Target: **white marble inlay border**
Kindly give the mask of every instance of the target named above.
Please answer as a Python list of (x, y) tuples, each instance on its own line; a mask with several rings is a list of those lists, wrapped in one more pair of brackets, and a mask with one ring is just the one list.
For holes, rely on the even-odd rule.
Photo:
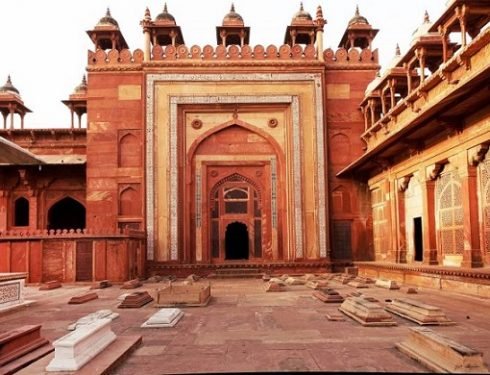
[[(155, 181), (154, 170), (154, 96), (155, 82), (162, 81), (278, 81), (313, 81), (315, 85), (315, 96), (317, 143), (317, 182), (318, 222), (320, 256), (326, 256), (326, 220), (325, 216), (326, 202), (325, 198), (324, 153), (323, 98), (321, 90), (321, 75), (314, 73), (256, 73), (252, 74), (147, 74), (146, 133), (147, 177), (146, 182), (147, 198), (146, 202), (147, 228), (147, 259), (154, 260), (154, 197), (154, 185)], [(301, 166), (301, 154), (295, 145), (301, 145), (299, 117), (299, 102), (297, 97), (284, 95), (270, 96), (260, 96), (175, 96), (170, 98), (170, 169), (170, 216), (170, 246), (171, 260), (178, 260), (178, 219), (177, 200), (178, 196), (177, 177), (178, 170), (177, 163), (177, 104), (249, 103), (257, 103), (292, 102), (293, 122), (293, 181), (301, 183)], [(303, 257), (302, 205), (301, 198), (301, 185), (295, 185), (294, 190), (296, 244), (296, 257)]]

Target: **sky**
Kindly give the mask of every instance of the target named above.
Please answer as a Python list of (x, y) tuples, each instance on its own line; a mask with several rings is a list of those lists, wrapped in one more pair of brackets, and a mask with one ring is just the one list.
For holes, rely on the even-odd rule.
[[(139, 21), (143, 19), (145, 8), (149, 8), (153, 20), (163, 9), (165, 1), (155, 0), (43, 0), (23, 0), (7, 1), (0, 1), (0, 86), (4, 84), (9, 73), (15, 87), (19, 90), (25, 105), (34, 112), (25, 116), (25, 128), (57, 128), (70, 126), (70, 111), (60, 101), (67, 99), (81, 80), (86, 71), (87, 51), (94, 48), (86, 32), (94, 27), (109, 7), (112, 15), (116, 20), (131, 50), (138, 48), (143, 49), (143, 36)], [(429, 13), (431, 21), (435, 21), (444, 11), (447, 0), (303, 0), (304, 8), (315, 18), (317, 5), (321, 5), (326, 23), (324, 37), (324, 48), (336, 48), (350, 19), (354, 16), (356, 4), (372, 26), (380, 30), (372, 45), (379, 50), (380, 64), (384, 67), (393, 58), (397, 42), (402, 54), (408, 49), (413, 33), (423, 21), (425, 10)], [(265, 47), (271, 44), (279, 46), (283, 43), (284, 33), (294, 14), (299, 10), (300, 0), (234, 0), (235, 9), (243, 18), (246, 26), (250, 26), (250, 45), (261, 44)], [(174, 16), (183, 33), (186, 45), (216, 45), (216, 26), (221, 25), (223, 17), (230, 9), (232, 0), (167, 0), (168, 11)]]

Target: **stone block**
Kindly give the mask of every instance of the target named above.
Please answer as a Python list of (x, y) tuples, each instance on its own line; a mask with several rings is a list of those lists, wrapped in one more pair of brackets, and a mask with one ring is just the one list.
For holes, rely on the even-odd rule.
[(140, 292), (136, 292), (132, 293), (125, 297), (123, 301), (119, 304), (118, 308), (139, 308), (153, 301), (153, 299), (147, 291), (142, 291)]
[(361, 297), (348, 297), (339, 308), (340, 311), (358, 322), (364, 326), (393, 326), (397, 324), (389, 313), (385, 311), (381, 305), (377, 303), (368, 301)]
[(41, 291), (46, 290), (50, 290), (54, 289), (59, 288), (62, 286), (60, 282), (55, 280), (51, 281), (49, 281), (40, 286), (39, 290)]
[(327, 288), (325, 289), (320, 289), (313, 292), (312, 295), (316, 298), (323, 302), (328, 303), (342, 303), (345, 299), (336, 291), (333, 289)]
[(364, 280), (357, 278), (353, 280), (348, 282), (347, 285), (357, 288), (367, 288), (369, 287), (367, 283), (364, 282)]
[(175, 326), (182, 317), (184, 315), (183, 311), (178, 308), (162, 308), (141, 325), (141, 327), (146, 328), (162, 328), (171, 327)]
[(206, 306), (209, 302), (211, 298), (211, 287), (209, 283), (193, 283), (192, 285), (178, 284), (173, 282), (163, 288), (156, 290), (156, 302), (155, 307), (159, 307), (198, 306)]
[(387, 279), (380, 278), (376, 280), (375, 285), (375, 286), (384, 288), (392, 290), (400, 289), (400, 287), (397, 283), (396, 281)]
[(410, 287), (408, 287), (406, 293), (409, 294), (416, 294), (418, 293), (416, 288)]
[(289, 285), (303, 285), (305, 284), (305, 280), (300, 278), (292, 277), (288, 277), (285, 281), (286, 284)]
[(66, 329), (71, 331), (74, 330), (78, 327), (84, 325), (89, 324), (99, 319), (109, 319), (113, 320), (119, 317), (119, 313), (112, 312), (112, 310), (107, 309), (103, 309), (97, 311), (93, 313), (91, 313), (79, 319), (74, 323), (70, 324)]
[(489, 373), (488, 369), (483, 361), (483, 356), (481, 352), (456, 342), (438, 334), (427, 328), (423, 327), (410, 328), (410, 332), (407, 340), (396, 344), (396, 348), (402, 352), (423, 365), (432, 372), (445, 373)]
[(330, 321), (345, 321), (344, 316), (341, 314), (333, 312), (330, 312), (326, 314), (327, 319)]
[(109, 280), (103, 280), (101, 281), (96, 282), (89, 288), (92, 289), (102, 289), (107, 288), (112, 286), (112, 285)]
[(77, 371), (94, 357), (100, 353), (116, 339), (116, 335), (112, 331), (110, 326), (111, 319), (104, 318), (96, 320), (90, 324), (82, 325), (72, 332), (53, 342), (55, 349), (55, 356), (45, 369), (49, 372), (56, 371)]
[(143, 285), (139, 279), (134, 279), (126, 282), (122, 285), (121, 289), (132, 289), (137, 288)]
[(80, 295), (72, 297), (71, 298), (68, 302), (68, 304), (80, 304), (96, 299), (98, 299), (98, 297), (97, 293), (93, 292), (89, 293), (87, 293)]
[(344, 272), (346, 274), (354, 276), (358, 276), (358, 267), (345, 267)]
[(328, 286), (328, 281), (326, 280), (317, 280), (315, 281), (307, 281), (305, 285), (307, 287), (315, 290), (325, 288)]
[(284, 283), (280, 282), (273, 282), (272, 280), (266, 284), (265, 291), (268, 292), (281, 292), (286, 290), (286, 287)]
[(26, 325), (4, 333), (0, 335), (0, 374), (11, 374), (55, 350), (46, 338), (41, 337), (40, 333), (41, 325)]
[(447, 318), (443, 311), (438, 307), (430, 305), (411, 299), (393, 299), (393, 301), (385, 306), (386, 310), (412, 321), (416, 322), (420, 325), (451, 325), (456, 323)]

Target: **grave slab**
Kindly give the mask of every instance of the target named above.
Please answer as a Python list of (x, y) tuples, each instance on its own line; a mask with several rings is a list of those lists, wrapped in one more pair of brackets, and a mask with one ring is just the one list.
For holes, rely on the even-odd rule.
[(180, 320), (184, 314), (182, 310), (178, 308), (162, 308), (141, 325), (142, 328), (161, 328), (174, 327)]
[(385, 311), (381, 305), (377, 303), (368, 301), (361, 297), (348, 297), (339, 308), (340, 311), (358, 322), (364, 326), (393, 326), (397, 324), (389, 313)]
[(430, 305), (411, 299), (393, 299), (391, 303), (387, 304), (385, 307), (386, 310), (407, 319), (415, 322), (421, 325), (452, 325), (456, 323), (447, 318), (443, 311), (438, 307)]
[(142, 286), (143, 285), (141, 281), (138, 279), (134, 279), (126, 282), (121, 286), (121, 289), (134, 289)]
[(51, 281), (49, 281), (40, 286), (39, 290), (41, 291), (46, 290), (50, 290), (54, 289), (59, 288), (62, 286), (60, 282), (55, 280)]
[(381, 279), (377, 279), (375, 283), (375, 286), (387, 289), (393, 290), (400, 289), (400, 287), (397, 283), (396, 281), (387, 279), (379, 278)]
[(47, 372), (60, 371), (75, 371), (79, 369), (101, 352), (115, 340), (116, 336), (111, 329), (111, 319), (105, 318), (96, 320), (89, 324), (80, 326), (72, 332), (53, 342), (55, 349), (55, 355), (53, 359), (46, 368)]
[(482, 352), (458, 343), (435, 332), (425, 327), (410, 328), (410, 332), (407, 340), (395, 345), (398, 350), (420, 363), (433, 372), (446, 373), (489, 373), (488, 369), (483, 361), (483, 357)]
[(179, 307), (181, 306), (198, 307), (206, 306), (209, 302), (211, 298), (211, 287), (209, 283), (194, 283), (191, 285), (179, 284), (172, 282), (170, 284), (163, 288), (156, 290), (156, 302), (155, 307)]
[(87, 293), (80, 295), (72, 297), (70, 299), (68, 302), (68, 304), (80, 304), (85, 303), (92, 300), (97, 299), (98, 299), (98, 297), (97, 293), (93, 292), (89, 292), (91, 293)]
[(139, 308), (153, 301), (153, 299), (146, 290), (141, 292), (136, 292), (132, 293), (125, 297), (123, 301), (118, 305), (118, 308)]
[(96, 282), (89, 288), (92, 289), (104, 289), (112, 286), (112, 283), (108, 280), (104, 280)]
[(74, 330), (78, 327), (80, 326), (89, 324), (96, 320), (105, 318), (113, 320), (119, 317), (119, 313), (116, 313), (111, 310), (107, 309), (102, 309), (84, 316), (79, 319), (74, 323), (70, 324), (67, 328), (67, 330), (73, 331)]
[(338, 292), (333, 289), (329, 288), (327, 288), (323, 289), (315, 290), (312, 294), (312, 296), (318, 299), (323, 302), (328, 303), (341, 303), (345, 300), (344, 299)]

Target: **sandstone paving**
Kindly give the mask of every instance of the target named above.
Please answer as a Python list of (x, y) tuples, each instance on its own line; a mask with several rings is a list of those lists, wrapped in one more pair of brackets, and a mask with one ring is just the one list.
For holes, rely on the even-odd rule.
[[(52, 341), (68, 333), (67, 325), (88, 314), (101, 309), (110, 309), (121, 314), (110, 325), (117, 335), (142, 335), (143, 343), (114, 370), (113, 374), (146, 374), (279, 371), (390, 372), (429, 372), (424, 367), (395, 349), (395, 344), (406, 339), (410, 327), (417, 327), (415, 323), (394, 314), (393, 318), (399, 325), (392, 327), (364, 327), (347, 317), (342, 321), (329, 321), (326, 314), (338, 314), (338, 304), (328, 305), (311, 297), (312, 290), (299, 284), (282, 293), (266, 293), (263, 288), (264, 281), (256, 279), (217, 279), (211, 281), (212, 299), (207, 307), (183, 307), (184, 315), (178, 325), (168, 329), (140, 328), (141, 324), (159, 310), (151, 303), (133, 310), (117, 309), (120, 286), (98, 290), (99, 298), (81, 305), (67, 305), (70, 297), (87, 292), (89, 285), (66, 285), (56, 290), (38, 291), (36, 286), (27, 286), (26, 292), (36, 303), (31, 306), (0, 315), (0, 333), (27, 324), (42, 324), (42, 335)], [(490, 365), (490, 300), (441, 291), (420, 288), (419, 293), (409, 298), (440, 307), (457, 325), (434, 327), (434, 331), (463, 344), (482, 351), (484, 361)], [(363, 289), (363, 295), (378, 299), (383, 306), (387, 300), (406, 297), (404, 290), (389, 290), (381, 288)], [(357, 291), (354, 287), (337, 283), (334, 288), (343, 295)], [(146, 283), (137, 290), (150, 291), (159, 283)]]

